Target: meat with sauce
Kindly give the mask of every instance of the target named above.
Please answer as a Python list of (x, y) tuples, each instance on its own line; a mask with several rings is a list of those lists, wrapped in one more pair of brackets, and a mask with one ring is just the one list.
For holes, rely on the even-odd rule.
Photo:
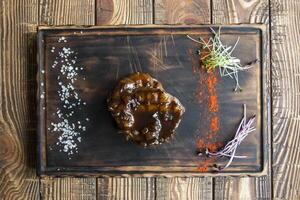
[(120, 80), (116, 87), (108, 99), (108, 107), (117, 124), (121, 131), (125, 136), (127, 140), (131, 140), (136, 143), (143, 146), (155, 145), (163, 143), (167, 141), (171, 138), (179, 124), (182, 116), (185, 110), (179, 100), (166, 92), (163, 88), (162, 84), (148, 74), (144, 73), (134, 73)]

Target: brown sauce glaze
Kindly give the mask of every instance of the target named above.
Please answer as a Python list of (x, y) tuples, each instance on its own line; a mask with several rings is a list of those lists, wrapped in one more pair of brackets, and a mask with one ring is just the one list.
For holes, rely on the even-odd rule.
[(143, 146), (155, 145), (163, 143), (169, 140), (174, 133), (180, 122), (185, 109), (179, 101), (178, 99), (167, 93), (159, 82), (148, 74), (139, 72), (130, 75), (120, 80), (116, 87), (108, 99), (108, 107), (117, 124), (121, 131), (125, 136), (127, 140), (131, 140), (136, 143)]

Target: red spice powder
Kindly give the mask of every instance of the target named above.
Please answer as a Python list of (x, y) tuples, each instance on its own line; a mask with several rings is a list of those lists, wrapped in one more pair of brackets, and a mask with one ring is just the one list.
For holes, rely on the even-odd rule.
[(216, 159), (212, 157), (210, 158), (209, 158), (200, 163), (199, 164), (197, 168), (198, 173), (199, 172), (203, 172), (201, 173), (205, 172), (208, 172), (209, 168), (211, 165), (215, 160)]
[(212, 132), (217, 132), (219, 129), (219, 121), (218, 123), (219, 120), (217, 116), (213, 116), (210, 120), (210, 128)]
[(220, 142), (211, 142), (213, 143), (208, 143), (207, 145), (207, 149), (211, 152), (217, 152), (219, 148), (223, 146), (224, 145)]
[[(199, 82), (198, 80), (199, 87), (196, 96), (199, 104), (207, 103), (207, 119), (203, 119), (202, 123), (209, 123), (209, 129), (205, 136), (197, 140), (196, 143), (197, 150), (204, 153), (207, 148), (210, 152), (215, 152), (223, 145), (220, 143), (215, 141), (216, 139), (216, 135), (219, 130), (219, 126), (218, 109), (219, 111), (217, 92), (216, 87), (218, 80), (217, 71), (213, 70), (214, 71), (208, 71), (201, 67), (201, 57), (206, 55), (206, 52), (201, 52), (201, 55), (195, 60), (195, 54), (193, 50), (189, 49), (188, 52), (190, 56), (192, 67), (193, 72), (199, 74)], [(199, 163), (197, 170), (200, 172), (207, 172), (210, 166), (212, 166), (215, 161), (215, 158), (206, 158), (203, 162)]]
[(211, 112), (217, 112), (218, 110), (218, 102), (216, 88), (217, 81), (217, 77), (215, 73), (216, 72), (210, 72), (209, 74), (208, 72), (208, 77), (206, 82), (207, 86), (207, 88), (209, 96), (208, 103), (210, 113)]
[[(203, 152), (207, 149), (211, 152), (217, 152), (219, 148), (223, 146), (223, 144), (219, 142), (214, 142), (208, 143), (201, 139), (199, 139), (197, 144), (198, 146), (199, 151)], [(198, 164), (197, 171), (200, 172), (205, 173), (203, 172), (208, 172), (210, 167), (212, 167), (213, 163), (217, 160), (216, 159), (215, 157), (208, 157), (210, 158), (205, 158), (203, 162), (201, 162)]]
[(216, 93), (216, 90), (217, 78), (214, 72), (206, 72), (208, 73), (208, 77), (206, 83), (207, 81), (207, 88), (209, 93), (212, 94)]
[(201, 151), (205, 150), (206, 146), (206, 144), (204, 140), (202, 139), (198, 139), (197, 144), (197, 148), (200, 152)]
[[(209, 125), (209, 130), (205, 138), (199, 139), (197, 142), (197, 149), (201, 152), (205, 152), (206, 148), (207, 149), (212, 152), (216, 152), (222, 145), (221, 143), (217, 142), (214, 141), (216, 137), (216, 135), (219, 130), (219, 126), (218, 109), (219, 109), (218, 102), (216, 86), (217, 84), (217, 76), (215, 71), (211, 72), (205, 72), (199, 69), (199, 73), (206, 73), (206, 75), (201, 77), (206, 79), (204, 81), (199, 80), (199, 83), (204, 83), (204, 85), (206, 89), (208, 95), (203, 95), (203, 90), (200, 90), (198, 94), (197, 93), (198, 102), (207, 102), (208, 119)], [(206, 172), (208, 171), (210, 166), (212, 166), (215, 161), (215, 158), (206, 158), (203, 162), (199, 164), (197, 170), (200, 172)]]
[(220, 142), (209, 142), (202, 139), (199, 139), (197, 142), (197, 149), (201, 152), (205, 152), (206, 148), (207, 149), (212, 152), (217, 152), (219, 148), (223, 146), (224, 145)]
[(213, 96), (209, 96), (209, 106), (208, 104), (209, 108), (209, 111), (212, 112), (217, 112), (218, 110), (218, 103), (217, 96), (215, 95), (211, 95)]
[(216, 134), (219, 129), (219, 124), (218, 113), (217, 113), (219, 108), (218, 104), (217, 91), (216, 92), (217, 77), (216, 72), (210, 72), (212, 73), (208, 73), (207, 82), (206, 80), (207, 85), (208, 97), (207, 99), (208, 103), (209, 119), (210, 127), (210, 131), (207, 138), (208, 138), (212, 139)]
[(208, 164), (205, 162), (202, 166), (201, 164), (197, 167), (197, 171), (200, 172), (205, 173), (203, 172), (208, 172)]

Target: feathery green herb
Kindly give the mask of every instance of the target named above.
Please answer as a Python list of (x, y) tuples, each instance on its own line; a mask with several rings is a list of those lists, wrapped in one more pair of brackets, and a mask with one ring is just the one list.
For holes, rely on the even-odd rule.
[(200, 44), (202, 48), (198, 52), (200, 56), (202, 68), (203, 66), (208, 72), (219, 68), (220, 75), (223, 77), (228, 76), (233, 79), (235, 79), (236, 85), (234, 91), (240, 90), (241, 91), (242, 89), (239, 83), (239, 78), (238, 73), (252, 67), (250, 66), (257, 62), (257, 60), (242, 67), (240, 59), (237, 58), (233, 56), (232, 57), (232, 53), (235, 49), (239, 41), (239, 37), (233, 46), (228, 46), (223, 44), (221, 40), (220, 29), (217, 34), (214, 29), (211, 28), (212, 32), (213, 32), (214, 36), (209, 38), (207, 42), (201, 37), (197, 40), (188, 35), (186, 36), (193, 41)]

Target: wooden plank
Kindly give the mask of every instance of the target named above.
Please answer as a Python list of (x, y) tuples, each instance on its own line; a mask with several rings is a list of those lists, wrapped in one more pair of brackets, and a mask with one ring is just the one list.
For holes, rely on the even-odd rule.
[(94, 0), (87, 0), (83, 1), (77, 0), (40, 0), (40, 6), (39, 10), (40, 16), (39, 20), (40, 24), (51, 25), (95, 25), (95, 4)]
[[(108, 25), (131, 24), (149, 24), (153, 23), (153, 9), (152, 1), (146, 0), (96, 0), (96, 25)], [(155, 178), (98, 178), (98, 199), (142, 199), (140, 200), (149, 199), (155, 199)]]
[[(61, 1), (57, 0), (41, 0), (39, 9), (40, 17), (39, 19), (40, 23), (50, 25), (66, 25), (70, 24), (81, 25), (95, 25), (95, 5), (94, 0), (81, 1), (79, 0), (65, 0)], [(77, 179), (73, 178), (62, 178), (50, 179), (46, 178), (41, 180), (41, 196), (50, 199), (59, 199), (96, 199), (96, 179), (94, 178)]]
[(44, 200), (62, 199), (95, 200), (96, 198), (96, 184), (93, 183), (96, 182), (96, 178), (45, 178), (41, 180), (41, 198)]
[(213, 23), (221, 24), (244, 23), (263, 23), (267, 24), (268, 23), (269, 5), (267, 0), (260, 0), (262, 1), (256, 0), (219, 0), (215, 2), (213, 2), (212, 15), (212, 19)]
[(155, 199), (155, 178), (135, 178), (129, 177), (131, 178), (104, 178), (98, 179), (98, 199), (109, 200), (115, 199), (130, 200), (150, 200)]
[(96, 15), (97, 20), (96, 25), (108, 25), (131, 24), (149, 24), (153, 23), (153, 10), (152, 1), (148, 0), (96, 0), (96, 4), (97, 10), (96, 8), (97, 17)]
[[(154, 2), (154, 23), (157, 24), (209, 24), (211, 21), (211, 5), (210, 0), (184, 0), (186, 1), (178, 0), (158, 0)], [(212, 178), (209, 177), (205, 178), (156, 178), (156, 193), (157, 199), (198, 199), (203, 199), (207, 200), (212, 199)]]
[(36, 87), (35, 78), (36, 68), (35, 59), (36, 55), (35, 40), (34, 34), (36, 33), (38, 10), (38, 3), (34, 0), (5, 0), (0, 2), (0, 36), (1, 40), (0, 45), (0, 102), (0, 199), (39, 199), (39, 179), (35, 176), (36, 142), (36, 133), (34, 129), (36, 123), (35, 110), (35, 91)]
[(260, 199), (271, 199), (271, 191), (265, 187), (270, 187), (270, 181), (269, 181), (267, 176), (265, 176), (261, 178), (251, 178), (245, 177), (241, 178), (231, 177), (220, 177), (215, 179), (214, 198), (217, 199), (225, 199), (236, 200), (241, 199), (245, 200)]
[(156, 182), (156, 198), (160, 200), (170, 200), (168, 199), (177, 200), (181, 200), (185, 199), (194, 200), (202, 200), (200, 199), (206, 200), (213, 199), (212, 196), (212, 183), (211, 178), (206, 178), (196, 177), (194, 178), (157, 178)]
[(154, 6), (154, 23), (157, 24), (209, 24), (211, 20), (210, 0), (156, 0)]
[[(246, 0), (221, 0), (213, 3), (213, 7), (212, 12), (213, 23), (221, 24), (236, 23), (260, 23), (269, 24), (269, 5), (267, 0), (258, 1), (256, 0), (244, 1)], [(221, 177), (215, 178), (214, 191), (214, 195), (215, 199), (267, 199), (271, 198), (271, 177), (269, 172), (268, 176), (259, 177), (257, 178), (251, 177), (235, 178), (237, 177), (227, 178)], [(269, 67), (269, 53), (268, 53), (265, 58), (264, 66)], [(269, 50), (269, 41), (267, 40), (268, 44), (264, 47)]]
[(274, 199), (300, 199), (300, 176), (299, 172), (300, 160), (300, 152), (299, 145), (300, 141), (299, 106), (299, 93), (300, 89), (299, 78), (300, 61), (299, 34), (300, 6), (299, 1), (291, 1), (277, 0), (272, 2), (271, 7), (272, 35), (271, 33), (272, 49), (272, 68), (273, 86), (273, 107), (274, 111), (273, 130), (273, 183)]

